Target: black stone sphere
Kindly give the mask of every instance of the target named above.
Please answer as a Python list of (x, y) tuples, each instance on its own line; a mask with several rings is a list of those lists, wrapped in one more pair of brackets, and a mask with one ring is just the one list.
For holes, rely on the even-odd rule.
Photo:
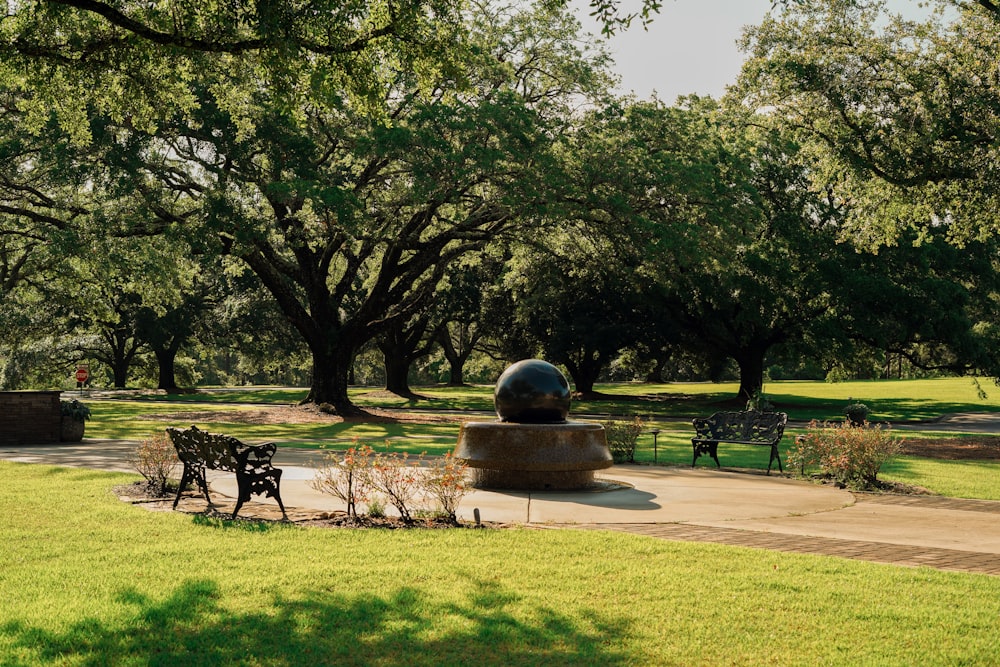
[(569, 412), (571, 399), (569, 385), (564, 375), (553, 365), (542, 360), (530, 359), (517, 362), (509, 367), (502, 373), (495, 386), (494, 399), (496, 412), (501, 421), (519, 423), (564, 423)]

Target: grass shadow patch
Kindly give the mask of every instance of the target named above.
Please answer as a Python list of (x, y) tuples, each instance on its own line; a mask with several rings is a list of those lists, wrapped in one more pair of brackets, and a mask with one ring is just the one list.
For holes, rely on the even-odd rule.
[(1, 640), (16, 651), (19, 660), (8, 664), (167, 664), (422, 665), (459, 664), (496, 665), (622, 665), (631, 661), (621, 650), (607, 647), (616, 637), (628, 631), (620, 622), (598, 617), (574, 618), (550, 608), (540, 608), (529, 618), (518, 612), (519, 595), (489, 581), (473, 582), (472, 590), (459, 602), (441, 603), (417, 588), (405, 586), (383, 595), (364, 592), (351, 596), (318, 590), (292, 600), (281, 596), (262, 601), (257, 609), (234, 610), (227, 607), (223, 584), (209, 579), (190, 579), (177, 585), (164, 599), (154, 599), (132, 588), (118, 596), (124, 613), (116, 620), (88, 617), (61, 628), (44, 628), (16, 620), (0, 628)]

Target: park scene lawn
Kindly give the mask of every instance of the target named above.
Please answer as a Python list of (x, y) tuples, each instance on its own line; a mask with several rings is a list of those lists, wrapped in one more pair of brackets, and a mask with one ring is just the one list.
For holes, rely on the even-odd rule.
[[(607, 424), (605, 434), (637, 433), (633, 449), (596, 445), (596, 457), (626, 453), (630, 471), (691, 496), (671, 475), (768, 483), (835, 500), (820, 513), (843, 515), (864, 503), (946, 505), (972, 525), (992, 520), (1000, 497), (1000, 353), (1000, 3), (860, 0), (586, 1), (328, 0), (281, 2), (157, 0), (21, 0), (7, 4), (0, 32), (0, 392), (5, 400), (0, 443), (75, 442), (86, 428), (82, 449), (142, 447), (158, 437), (164, 471), (174, 466), (165, 428), (194, 426), (296, 456), (332, 459), (360, 445), (372, 472), (416, 454), (449, 464), (463, 421), (493, 419), (492, 385), (511, 363), (551, 363), (574, 419)], [(125, 503), (119, 489), (137, 487), (138, 475), (0, 460), (0, 665), (953, 665), (994, 665), (1000, 654), (1000, 577), (664, 539), (536, 523), (428, 528), (384, 522), (380, 528), (223, 518), (217, 511), (164, 511), (162, 496)], [(785, 431), (778, 446), (703, 439), (705, 471), (692, 468), (692, 419), (744, 409), (741, 434)], [(232, 441), (191, 431), (190, 441), (218, 445), (207, 458), (235, 459)], [(643, 43), (636, 35), (667, 23), (682, 34)], [(721, 78), (708, 66), (721, 57), (733, 67)], [(625, 83), (639, 69), (649, 85), (640, 90)], [(818, 518), (798, 506), (793, 520)], [(746, 509), (758, 512), (761, 485)]]
[[(6, 507), (17, 508), (0, 516), (8, 565), (0, 573), (0, 594), (8, 602), (0, 613), (0, 651), (4, 664), (386, 664), (576, 665), (581, 664), (991, 664), (1000, 627), (1000, 578), (713, 545), (672, 542), (638, 536), (584, 531), (505, 528), (434, 530), (322, 529), (148, 511), (120, 502), (110, 489), (136, 476), (3, 462)], [(96, 400), (88, 438), (112, 428), (137, 437), (163, 423), (145, 418), (148, 410), (214, 411), (221, 405), (251, 413), (294, 396), (287, 390), (258, 390), (251, 405), (238, 403), (239, 392), (211, 392), (206, 403), (157, 396), (136, 400)], [(289, 442), (345, 441), (355, 427), (375, 441), (386, 436), (395, 446), (443, 451), (457, 424), (403, 422), (387, 425), (360, 423), (344, 425), (254, 425), (244, 436), (264, 436), (269, 428), (289, 429)], [(903, 456), (887, 472), (929, 487), (982, 477), (983, 490), (971, 490), (969, 497), (1000, 497), (996, 461), (957, 461)], [(967, 400), (955, 394), (960, 381), (943, 380), (912, 408), (928, 419)], [(666, 465), (689, 464), (678, 407), (663, 408), (662, 425), (675, 424), (660, 453)], [(815, 410), (841, 399), (843, 387), (798, 383), (782, 392)], [(887, 387), (869, 386), (870, 394), (893, 402), (892, 383)], [(210, 426), (225, 433), (248, 426), (236, 420)], [(747, 453), (747, 467), (763, 467), (758, 451)], [(459, 400), (471, 405), (484, 398), (479, 388)], [(624, 386), (607, 386), (608, 393), (625, 394)], [(917, 433), (932, 440), (942, 435), (929, 430)], [(727, 465), (742, 455), (726, 450)]]
[(18, 508), (0, 516), (0, 532), (5, 538), (5, 566), (0, 574), (0, 656), (10, 665), (165, 664), (549, 665), (610, 664), (991, 664), (1000, 623), (1000, 578), (718, 546), (670, 542), (634, 536), (567, 530), (488, 529), (422, 530), (327, 530), (224, 521), (174, 513), (154, 513), (119, 502), (109, 490), (130, 476), (0, 462), (5, 482), (5, 505)]

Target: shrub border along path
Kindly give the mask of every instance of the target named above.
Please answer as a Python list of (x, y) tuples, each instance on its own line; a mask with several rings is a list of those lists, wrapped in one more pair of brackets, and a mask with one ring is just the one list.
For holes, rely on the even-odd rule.
[[(911, 567), (924, 566), (942, 570), (1000, 576), (1000, 558), (997, 554), (919, 546), (741, 529), (713, 527), (684, 523), (575, 523), (571, 524), (532, 524), (527, 527), (591, 530), (609, 530), (674, 541), (703, 542), (812, 555), (822, 555)], [(1000, 502), (942, 497), (854, 493), (857, 504), (905, 505), (917, 508), (979, 512), (993, 516), (983, 518), (988, 521), (1000, 520)], [(299, 508), (287, 508), (290, 519), (298, 525), (338, 527), (343, 523), (329, 513)], [(246, 519), (262, 521), (279, 521), (281, 517), (275, 506), (261, 503), (247, 503), (243, 512)], [(193, 493), (187, 493), (177, 510), (195, 514), (205, 513), (205, 501)], [(125, 501), (139, 502), (152, 509), (170, 510), (170, 502), (136, 498), (122, 497)], [(217, 510), (223, 513), (231, 511), (234, 500), (216, 492), (213, 496)]]

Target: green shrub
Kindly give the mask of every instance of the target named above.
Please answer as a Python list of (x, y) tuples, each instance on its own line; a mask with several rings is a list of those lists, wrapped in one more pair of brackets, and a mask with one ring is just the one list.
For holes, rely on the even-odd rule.
[(849, 404), (845, 408), (845, 415), (851, 426), (858, 427), (865, 425), (868, 422), (869, 410), (868, 406), (862, 403), (857, 402)]
[(825, 380), (828, 383), (838, 383), (847, 381), (851, 379), (849, 375), (843, 367), (839, 366), (832, 367), (826, 375)]
[(151, 438), (141, 441), (127, 457), (127, 461), (146, 481), (152, 494), (159, 496), (166, 496), (169, 476), (175, 465), (179, 464), (175, 448), (166, 433), (158, 433)]
[(637, 416), (631, 421), (612, 420), (603, 422), (607, 440), (614, 462), (618, 463), (629, 462), (634, 462), (634, 458), (637, 441), (645, 425), (641, 418)]
[(746, 403), (746, 411), (750, 411), (769, 412), (774, 410), (774, 406), (760, 389), (756, 389)]
[(833, 424), (813, 421), (805, 434), (796, 438), (792, 449), (788, 451), (787, 460), (791, 468), (798, 467), (803, 474), (807, 467), (819, 466), (821, 473), (846, 485), (862, 489), (873, 488), (877, 483), (877, 476), (884, 464), (899, 453), (904, 442), (880, 426), (854, 427), (847, 423)]
[(67, 401), (60, 401), (61, 416), (71, 418), (78, 422), (84, 422), (91, 418), (91, 412), (88, 406), (75, 399)]
[(385, 518), (387, 516), (385, 511), (386, 509), (384, 498), (377, 494), (373, 494), (367, 501), (367, 515), (372, 518), (379, 519)]

